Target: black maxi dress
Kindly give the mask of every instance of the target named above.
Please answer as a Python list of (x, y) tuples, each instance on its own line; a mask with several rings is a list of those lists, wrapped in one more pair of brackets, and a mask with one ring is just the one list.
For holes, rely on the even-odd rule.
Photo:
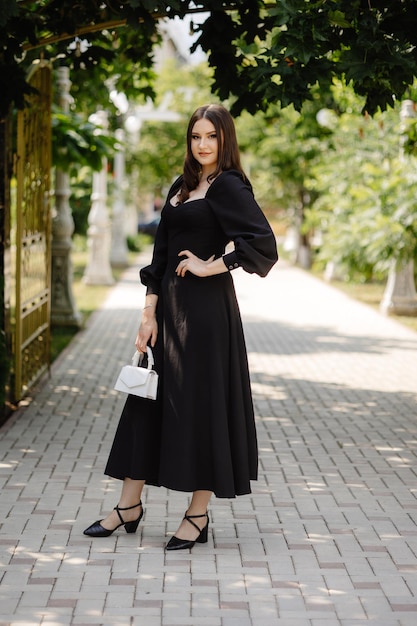
[[(174, 272), (180, 260), (177, 253), (187, 249), (202, 259), (224, 256), (224, 261), (229, 270), (239, 267), (265, 277), (278, 258), (275, 237), (250, 188), (238, 171), (230, 170), (222, 173), (214, 180), (203, 199), (189, 200), (175, 207), (170, 201), (181, 185), (181, 178), (176, 181), (169, 192), (155, 240), (152, 263), (140, 271), (141, 282), (147, 286), (147, 293), (158, 294), (157, 314), (158, 336), (154, 350), (155, 368), (160, 376), (157, 401), (150, 400), (128, 395), (104, 473), (118, 479), (128, 478), (145, 480), (147, 484), (161, 486), (180, 491), (211, 490), (218, 497), (230, 498), (251, 492), (250, 481), (257, 478), (257, 441), (244, 335), (231, 272), (202, 278), (186, 273), (185, 277), (178, 277)], [(225, 247), (230, 241), (234, 241), (235, 251), (225, 254)]]

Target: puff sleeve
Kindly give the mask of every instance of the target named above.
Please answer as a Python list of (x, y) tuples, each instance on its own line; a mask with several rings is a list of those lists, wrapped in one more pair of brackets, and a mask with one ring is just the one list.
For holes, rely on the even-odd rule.
[(264, 214), (255, 199), (250, 184), (246, 183), (240, 173), (234, 170), (222, 172), (213, 182), (206, 196), (212, 210), (221, 228), (228, 239), (234, 242), (235, 250), (223, 256), (224, 262), (229, 271), (239, 266), (249, 273), (255, 273), (262, 277), (266, 276), (277, 260), (278, 256), (275, 236)]

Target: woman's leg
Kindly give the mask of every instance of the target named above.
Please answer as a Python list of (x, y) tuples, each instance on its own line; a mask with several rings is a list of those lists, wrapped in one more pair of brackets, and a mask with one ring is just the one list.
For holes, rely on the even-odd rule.
[[(126, 522), (137, 520), (142, 510), (142, 506), (137, 506), (141, 500), (141, 496), (145, 481), (143, 480), (133, 480), (129, 478), (125, 478), (123, 482), (122, 490), (118, 505), (120, 509), (124, 508), (133, 507), (131, 510), (121, 511), (122, 518)], [(100, 523), (105, 529), (110, 530), (114, 529), (121, 523), (117, 512), (113, 510)]]
[[(207, 517), (204, 516), (207, 511), (208, 506), (212, 493), (211, 491), (200, 490), (193, 492), (192, 498), (186, 514), (191, 516), (196, 515), (201, 515), (201, 518), (193, 518), (193, 522), (202, 530), (207, 524)], [(179, 539), (189, 540), (194, 541), (198, 536), (198, 531), (185, 519), (183, 519), (175, 535)]]

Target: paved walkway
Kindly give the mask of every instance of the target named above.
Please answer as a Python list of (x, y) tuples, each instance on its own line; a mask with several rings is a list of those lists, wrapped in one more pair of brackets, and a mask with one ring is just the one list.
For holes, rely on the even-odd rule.
[(144, 292), (137, 280), (137, 267), (129, 270), (102, 307), (53, 366), (52, 377), (41, 386), (31, 403), (0, 430), (0, 626), (363, 626), (415, 626), (417, 622), (417, 484), (416, 475), (417, 417), (417, 335), (301, 271), (280, 263), (265, 280), (239, 272), (234, 274), (245, 324), (260, 445), (260, 477), (251, 495), (233, 500), (214, 500), (211, 507), (212, 524), (208, 545), (196, 545), (192, 553), (165, 553), (163, 547), (187, 506), (187, 495), (154, 488), (145, 490), (145, 517), (136, 536), (119, 530), (109, 538), (92, 540), (82, 535), (83, 528), (117, 504), (119, 485), (102, 474), (123, 400), (112, 388), (119, 366), (130, 358)]

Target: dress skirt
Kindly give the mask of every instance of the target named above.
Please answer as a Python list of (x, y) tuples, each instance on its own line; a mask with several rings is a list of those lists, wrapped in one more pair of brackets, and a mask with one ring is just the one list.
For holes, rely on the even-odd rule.
[(251, 492), (250, 481), (257, 479), (257, 441), (244, 334), (233, 282), (230, 272), (202, 279), (188, 273), (182, 278), (175, 275), (178, 258), (169, 259), (158, 301), (157, 317), (159, 332), (154, 352), (155, 368), (159, 375), (158, 398), (154, 401), (128, 395), (105, 470), (107, 475), (120, 479), (128, 478), (145, 480), (147, 484), (161, 486), (180, 491), (211, 490), (218, 497), (230, 498)]

